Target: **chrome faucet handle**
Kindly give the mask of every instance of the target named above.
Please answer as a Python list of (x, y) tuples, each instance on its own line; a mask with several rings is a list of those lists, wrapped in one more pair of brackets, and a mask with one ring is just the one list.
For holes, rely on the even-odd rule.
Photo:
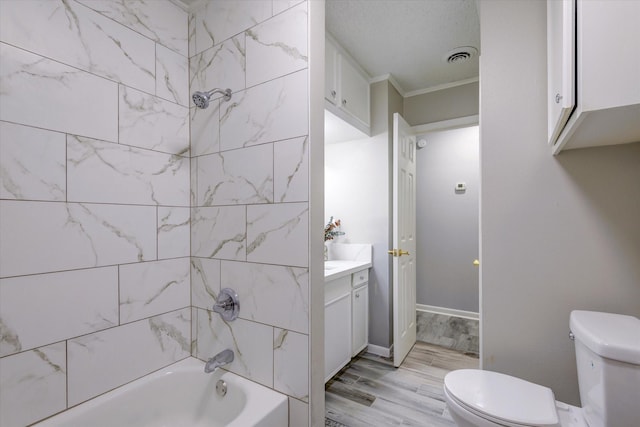
[(233, 290), (229, 288), (223, 288), (218, 295), (217, 302), (213, 306), (213, 311), (221, 315), (222, 318), (226, 321), (233, 321), (238, 317), (240, 309), (239, 299), (237, 293)]

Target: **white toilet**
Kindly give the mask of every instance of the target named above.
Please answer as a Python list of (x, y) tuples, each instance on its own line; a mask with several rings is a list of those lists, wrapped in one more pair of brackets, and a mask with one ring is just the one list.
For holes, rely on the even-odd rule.
[(575, 340), (575, 347), (579, 386), (582, 408), (556, 401), (552, 389), (496, 372), (468, 369), (453, 371), (446, 375), (444, 382), (445, 399), (451, 415), (459, 427), (494, 427), (498, 426), (519, 427), (528, 426), (543, 427), (640, 427), (640, 319), (631, 316), (587, 311), (572, 311), (570, 318), (571, 337)]

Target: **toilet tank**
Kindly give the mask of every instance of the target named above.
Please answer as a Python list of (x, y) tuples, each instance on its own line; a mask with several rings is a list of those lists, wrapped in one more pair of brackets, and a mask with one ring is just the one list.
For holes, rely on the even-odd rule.
[(575, 338), (575, 349), (580, 395), (584, 417), (589, 427), (638, 427), (640, 418), (640, 319), (630, 316), (616, 314), (575, 310), (570, 315), (570, 328)]

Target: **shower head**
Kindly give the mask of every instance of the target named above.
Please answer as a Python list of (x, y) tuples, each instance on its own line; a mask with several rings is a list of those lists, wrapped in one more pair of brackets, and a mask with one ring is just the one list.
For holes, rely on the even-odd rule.
[(192, 98), (193, 102), (198, 108), (205, 109), (208, 107), (212, 96), (217, 93), (223, 94), (224, 101), (229, 101), (231, 98), (231, 89), (228, 88), (224, 90), (216, 88), (206, 92), (197, 91), (193, 93)]

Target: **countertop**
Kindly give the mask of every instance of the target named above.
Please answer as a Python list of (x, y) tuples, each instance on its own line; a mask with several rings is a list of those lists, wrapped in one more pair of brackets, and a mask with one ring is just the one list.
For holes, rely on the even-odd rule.
[(324, 266), (325, 283), (351, 274), (364, 269), (372, 267), (372, 263), (370, 261), (356, 260), (328, 260), (330, 261), (325, 261)]

